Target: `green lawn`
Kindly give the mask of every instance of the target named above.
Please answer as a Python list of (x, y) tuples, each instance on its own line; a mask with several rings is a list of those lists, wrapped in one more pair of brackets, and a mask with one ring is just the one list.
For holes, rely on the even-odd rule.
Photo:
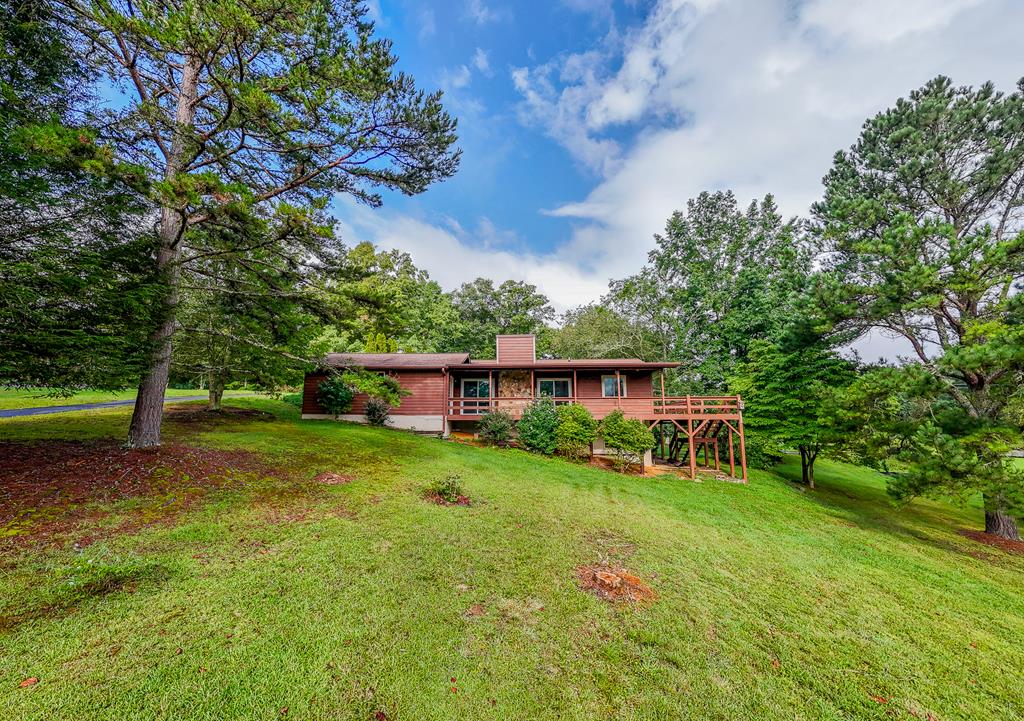
[[(138, 391), (134, 389), (110, 392), (102, 391), (85, 391), (77, 392), (70, 396), (55, 396), (47, 389), (22, 389), (0, 388), (0, 410), (17, 409), (35, 407), (46, 407), (123, 400), (134, 400)], [(192, 389), (166, 389), (166, 397), (175, 397), (204, 396), (208, 391)], [(225, 396), (237, 394), (245, 391), (226, 391)]]
[[(928, 719), (1006, 720), (1024, 717), (1024, 558), (967, 540), (956, 529), (981, 525), (980, 512), (923, 501), (898, 511), (886, 501), (881, 476), (861, 469), (821, 461), (816, 493), (789, 483), (798, 468), (752, 473), (750, 485), (627, 477), (513, 451), (494, 451), (396, 432), (322, 421), (298, 421), (296, 409), (264, 399), (238, 399), (231, 404), (272, 411), (275, 419), (169, 426), (169, 440), (210, 447), (255, 449), (295, 472), (292, 480), (253, 477), (240, 487), (210, 493), (171, 523), (155, 512), (199, 491), (171, 489), (158, 498), (122, 501), (93, 509), (93, 523), (108, 529), (129, 518), (156, 518), (153, 525), (76, 550), (35, 544), (0, 549), (0, 704), (9, 719), (411, 719)], [(129, 413), (118, 411), (0, 421), (0, 440), (123, 436)], [(612, 606), (578, 589), (574, 568), (604, 559), (619, 562), (653, 586), (660, 598), (647, 606)], [(436, 506), (421, 499), (424, 485), (454, 471), (475, 503), (469, 508)], [(354, 475), (346, 485), (318, 485), (310, 479), (325, 470)]]

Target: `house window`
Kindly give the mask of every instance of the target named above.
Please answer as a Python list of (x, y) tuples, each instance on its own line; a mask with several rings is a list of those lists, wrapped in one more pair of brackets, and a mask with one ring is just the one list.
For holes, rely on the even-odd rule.
[(627, 396), (626, 389), (626, 378), (622, 376), (607, 375), (602, 377), (602, 396), (607, 398), (610, 397), (616, 397), (616, 379), (618, 376), (619, 382), (619, 395), (623, 397)]
[(569, 398), (572, 396), (571, 387), (571, 381), (568, 379), (539, 379), (538, 384), (537, 395), (541, 397), (562, 398)]
[(490, 387), (488, 379), (462, 379), (462, 396), (465, 400), (461, 403), (463, 408), (473, 410), (478, 409), (485, 410), (489, 407)]

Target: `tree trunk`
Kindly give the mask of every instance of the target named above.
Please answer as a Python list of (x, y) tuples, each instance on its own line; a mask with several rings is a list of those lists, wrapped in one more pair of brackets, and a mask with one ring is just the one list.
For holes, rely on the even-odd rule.
[(223, 394), (225, 385), (223, 377), (218, 373), (211, 371), (209, 375), (209, 392), (208, 411), (220, 411)]
[(1008, 540), (1020, 540), (1019, 530), (1015, 518), (1007, 514), (1004, 499), (1000, 496), (994, 497), (984, 496), (985, 512), (985, 532)]
[(812, 452), (809, 446), (801, 445), (798, 448), (801, 460), (802, 482), (812, 489), (815, 489), (814, 474), (814, 463), (816, 459), (817, 451)]
[[(164, 320), (151, 337), (154, 349), (151, 367), (140, 383), (128, 435), (128, 446), (137, 448), (159, 446), (165, 390), (168, 382), (171, 356), (171, 341), (176, 325), (175, 311), (178, 299), (180, 241), (184, 228), (184, 208), (164, 205), (161, 210), (158, 234), (160, 243), (156, 261), (158, 269), (164, 273), (169, 290), (165, 299), (166, 313)], [(191, 56), (186, 61), (183, 69), (175, 121), (176, 125), (164, 178), (169, 181), (174, 179), (184, 165), (184, 157), (193, 121), (198, 94), (199, 59)]]

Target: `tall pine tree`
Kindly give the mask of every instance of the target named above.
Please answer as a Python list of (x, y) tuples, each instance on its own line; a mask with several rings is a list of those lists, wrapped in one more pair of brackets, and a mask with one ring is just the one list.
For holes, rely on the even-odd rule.
[(455, 121), (443, 111), (439, 95), (420, 92), (410, 77), (396, 71), (390, 42), (377, 38), (361, 4), (353, 0), (228, 0), (224, 2), (61, 0), (63, 21), (78, 38), (83, 58), (123, 93), (123, 106), (103, 110), (104, 137), (122, 157), (144, 168), (156, 192), (158, 245), (153, 264), (166, 278), (170, 289), (163, 300), (165, 318), (152, 337), (154, 352), (149, 370), (142, 380), (129, 432), (131, 446), (158, 445), (164, 392), (168, 377), (183, 256), (222, 251), (201, 246), (203, 235), (189, 230), (220, 221), (224, 214), (248, 213), (266, 219), (290, 218), (291, 222), (321, 225), (316, 213), (337, 192), (377, 205), (381, 187), (413, 194), (456, 172)]

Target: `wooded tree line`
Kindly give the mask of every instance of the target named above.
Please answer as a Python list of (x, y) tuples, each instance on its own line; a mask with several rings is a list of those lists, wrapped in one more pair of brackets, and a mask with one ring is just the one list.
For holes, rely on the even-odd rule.
[[(537, 333), (539, 353), (556, 357), (633, 357), (682, 363), (666, 380), (669, 393), (742, 393), (756, 456), (767, 462), (790, 449), (800, 452), (808, 485), (819, 453), (867, 462), (891, 473), (890, 490), (900, 500), (927, 493), (984, 496), (987, 531), (1014, 538), (1024, 503), (1022, 471), (1006, 454), (1021, 447), (1024, 374), (1024, 224), (1024, 86), (1002, 94), (989, 84), (969, 89), (938, 77), (866, 122), (851, 148), (837, 153), (824, 179), (822, 198), (805, 218), (783, 218), (770, 195), (744, 206), (728, 191), (701, 193), (669, 218), (640, 273), (612, 281), (602, 300), (557, 316), (547, 298), (529, 283), (479, 278), (446, 292), (406, 254), (337, 236), (328, 202), (339, 192), (378, 206), (382, 188), (414, 195), (454, 174), (459, 164), (455, 124), (436, 93), (427, 93), (395, 68), (395, 56), (355, 0), (246, 0), (226, 3), (5, 0), (0, 5), (0, 383), (61, 389), (140, 387), (128, 441), (137, 447), (158, 443), (164, 389), (169, 380), (207, 385), (215, 408), (225, 385), (242, 382), (261, 388), (287, 387), (328, 351), (467, 351), (479, 358), (493, 357), (496, 333)], [(865, 363), (843, 350), (870, 331), (902, 339), (903, 362)]]

